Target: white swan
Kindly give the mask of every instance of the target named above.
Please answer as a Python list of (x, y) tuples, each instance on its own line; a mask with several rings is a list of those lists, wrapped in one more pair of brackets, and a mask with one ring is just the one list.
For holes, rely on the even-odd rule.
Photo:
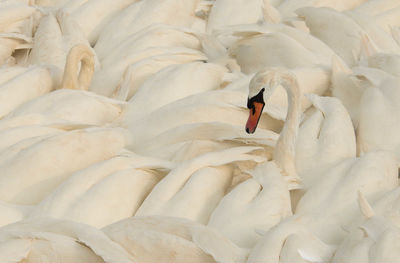
[[(261, 71), (255, 75), (251, 81), (249, 88), (248, 108), (250, 109), (250, 115), (246, 124), (246, 132), (254, 133), (259, 121), (265, 102), (269, 99), (276, 88), (280, 85), (284, 87), (288, 94), (289, 107), (287, 115), (287, 120), (282, 130), (273, 152), (274, 160), (259, 166), (253, 171), (255, 178), (247, 180), (237, 186), (226, 196), (222, 200), (211, 216), (209, 225), (220, 229), (238, 245), (246, 247), (251, 247), (257, 242), (258, 238), (254, 231), (257, 228), (269, 229), (283, 218), (291, 214), (291, 207), (288, 189), (298, 187), (299, 179), (295, 167), (295, 143), (297, 131), (300, 121), (300, 91), (295, 76), (286, 70), (274, 68)], [(232, 223), (224, 225), (227, 216)], [(275, 200), (274, 207), (269, 203), (270, 199)], [(285, 178), (289, 182), (289, 186), (285, 183)], [(242, 214), (247, 215), (242, 218)]]
[(239, 248), (215, 230), (198, 223), (185, 219), (169, 217), (154, 216), (150, 217), (133, 217), (116, 223), (103, 228), (104, 233), (113, 241), (120, 244), (124, 249), (134, 257), (135, 262), (151, 262), (153, 261), (181, 263), (179, 262), (218, 263), (228, 263), (245, 262), (248, 252), (247, 250)]
[(258, 149), (257, 147), (237, 147), (220, 151), (207, 153), (185, 162), (175, 168), (158, 183), (151, 192), (137, 211), (136, 216), (158, 215), (162, 215), (186, 218), (203, 223), (207, 223), (210, 215), (231, 184), (232, 176), (232, 169), (228, 166), (223, 166), (234, 162), (245, 161), (252, 161), (259, 162), (265, 159), (248, 153)]
[(0, 118), (5, 116), (14, 110), (18, 107), (29, 101), (47, 93), (51, 91), (53, 86), (53, 82), (51, 76), (47, 70), (41, 67), (35, 66), (31, 66), (25, 70), (20, 74), (10, 79), (6, 82), (0, 85)]
[[(152, 144), (152, 140), (157, 136), (168, 131), (172, 131), (182, 125), (206, 122), (215, 122), (226, 123), (232, 125), (241, 125), (246, 121), (248, 114), (243, 101), (245, 101), (245, 95), (241, 92), (225, 90), (215, 90), (192, 95), (165, 105), (152, 112), (144, 118), (137, 120), (124, 119), (119, 125), (128, 128), (135, 139), (128, 148), (139, 153), (141, 148), (146, 148), (148, 144)], [(269, 129), (270, 126), (268, 118), (262, 118), (259, 124), (260, 128)], [(187, 137), (194, 139), (198, 136), (195, 131)], [(269, 138), (275, 139), (277, 137), (272, 134)], [(152, 155), (152, 152), (147, 152), (146, 155)], [(165, 136), (166, 141), (169, 141), (168, 136)]]
[[(73, 47), (70, 51), (68, 55), (60, 90), (55, 91), (27, 102), (21, 105), (8, 115), (7, 120), (29, 114), (40, 114), (50, 122), (65, 122), (97, 125), (101, 125), (113, 121), (121, 114), (124, 103), (120, 101), (114, 100), (86, 91), (90, 84), (94, 69), (93, 53), (86, 45), (80, 44)], [(79, 62), (82, 65), (78, 73)], [(25, 92), (27, 97), (29, 93)]]
[(328, 7), (339, 11), (350, 10), (369, 0), (349, 0), (351, 1), (341, 0), (338, 1), (332, 0), (287, 0), (280, 4), (277, 8), (284, 18), (287, 19), (295, 16), (295, 11), (300, 8), (305, 7)]
[(105, 96), (111, 96), (116, 93), (116, 91), (121, 83), (121, 79), (127, 79), (130, 89), (129, 93), (134, 94), (143, 83), (148, 78), (163, 68), (170, 65), (187, 63), (197, 61), (202, 61), (206, 59), (205, 55), (197, 50), (181, 47), (172, 48), (160, 47), (154, 47), (124, 56), (121, 60), (111, 66), (105, 67), (95, 73), (89, 90)]
[(278, 86), (282, 86), (287, 93), (288, 103), (288, 109), (285, 123), (283, 127), (275, 147), (273, 157), (275, 162), (289, 181), (292, 180), (297, 181), (298, 177), (295, 166), (295, 154), (296, 138), (300, 122), (301, 112), (301, 107), (300, 98), (301, 94), (296, 77), (289, 71), (278, 68), (273, 68), (259, 71), (252, 79), (249, 86), (249, 93), (247, 106), (249, 109), (249, 117), (246, 126), (246, 132), (250, 133), (254, 133), (258, 124), (261, 114), (266, 103), (272, 95)]
[(252, 177), (237, 185), (227, 194), (221, 200), (211, 215), (208, 225), (213, 228), (217, 229), (238, 246), (248, 248), (252, 248), (260, 238), (257, 230), (267, 231), (286, 217), (292, 215), (289, 190), (287, 184), (283, 178), (278, 167), (272, 162), (268, 162), (259, 165), (249, 172)]
[(254, 24), (258, 22), (265, 21), (276, 23), (280, 22), (280, 15), (278, 11), (270, 4), (268, 0), (254, 0), (250, 1), (236, 0), (234, 1), (224, 0), (222, 1), (215, 1), (208, 16), (207, 27), (207, 32), (211, 33), (216, 30), (229, 26), (233, 25), (250, 24)]
[(264, 146), (264, 155), (270, 155), (279, 135), (269, 130), (260, 128), (255, 136), (245, 133), (242, 125), (234, 125), (222, 122), (201, 122), (197, 123), (185, 124), (178, 127), (173, 127), (145, 142), (140, 144), (140, 147), (135, 147), (136, 151), (139, 153), (177, 162), (188, 160), (208, 152), (217, 151), (239, 146)]
[(2, 227), (0, 231), (0, 261), (5, 262), (18, 262), (22, 261), (31, 263), (40, 262), (44, 260), (51, 262), (78, 262), (82, 260), (89, 263), (99, 263), (112, 262), (131, 263), (135, 262), (133, 257), (120, 245), (109, 238), (100, 230), (87, 225), (69, 221), (45, 218), (30, 220), (24, 220)]
[[(56, 187), (67, 178), (69, 177), (71, 173), (84, 168), (96, 162), (110, 158), (119, 152), (129, 142), (129, 137), (124, 129), (117, 128), (92, 128), (92, 129), (72, 131), (51, 136), (41, 140), (40, 137), (36, 137), (39, 141), (34, 142), (18, 151), (13, 155), (8, 154), (2, 158), (1, 165), (0, 185), (1, 191), (1, 200), (8, 201), (18, 204), (35, 204), (39, 202)], [(30, 172), (26, 173), (26, 166), (30, 166)]]
[(143, 29), (149, 26), (157, 23), (180, 27), (190, 27), (194, 20), (194, 12), (197, 6), (198, 0), (190, 0), (183, 2), (179, 0), (168, 0), (160, 2), (157, 0), (151, 0), (149, 1), (141, 1), (134, 3), (129, 6), (111, 21), (102, 31), (96, 44), (95, 49), (99, 54), (106, 54), (104, 51), (117, 43), (121, 43), (126, 37)]
[(127, 53), (130, 54), (145, 50), (151, 47), (167, 47), (171, 48), (176, 47), (183, 47), (200, 50), (200, 42), (197, 35), (190, 29), (162, 24), (152, 24), (135, 33), (125, 36), (121, 42), (117, 43), (112, 42), (105, 48), (95, 47), (96, 53), (99, 57), (103, 67), (111, 66), (119, 60), (125, 57)]
[(88, 167), (74, 173), (43, 200), (42, 200), (29, 215), (31, 217), (39, 217), (48, 216), (56, 218), (65, 219), (87, 224), (97, 227), (102, 227), (134, 215), (146, 197), (150, 192), (154, 186), (171, 167), (170, 163), (158, 159), (140, 156), (130, 152), (125, 151), (110, 159), (96, 163)]
[(399, 162), (400, 160), (400, 146), (399, 136), (397, 132), (399, 129), (398, 121), (400, 116), (397, 112), (400, 106), (397, 98), (400, 98), (400, 94), (397, 87), (398, 78), (390, 77), (388, 78), (384, 78), (381, 83), (374, 84), (370, 82), (363, 94), (360, 102), (359, 119), (359, 123), (357, 131), (357, 139), (359, 150), (362, 152), (367, 152), (381, 149), (391, 151), (396, 154)]
[(353, 10), (355, 11), (369, 15), (374, 16), (394, 8), (398, 7), (400, 4), (398, 1), (394, 0), (369, 0), (357, 7)]
[(248, 258), (248, 263), (273, 263), (280, 262), (284, 263), (297, 262), (309, 262), (328, 263), (333, 255), (336, 247), (325, 243), (307, 229), (307, 225), (302, 222), (301, 218), (294, 216), (287, 218), (269, 230), (262, 233), (263, 235), (251, 251)]
[[(62, 81), (61, 88), (68, 89), (80, 89), (87, 90), (91, 82), (94, 71), (94, 55), (93, 51), (88, 48), (87, 45), (79, 44), (72, 47), (69, 52), (67, 57)], [(77, 75), (79, 63), (81, 63), (78, 77)]]
[(6, 202), (0, 201), (0, 227), (22, 220), (32, 211), (33, 207), (31, 206), (24, 206), (11, 204)]
[(359, 213), (356, 200), (358, 190), (362, 191), (367, 196), (373, 200), (385, 193), (398, 187), (398, 179), (397, 164), (395, 158), (391, 153), (382, 151), (369, 153), (357, 158), (349, 158), (339, 163), (330, 169), (322, 176), (317, 180), (313, 184), (299, 201), (297, 205), (295, 214), (302, 217), (308, 226), (309, 230), (325, 242), (332, 244), (338, 244), (344, 239), (347, 234), (343, 227), (350, 226), (357, 217)]
[(133, 3), (137, 2), (137, 0), (113, 0), (103, 1), (89, 0), (84, 2), (77, 8), (74, 9), (71, 15), (82, 30), (83, 33), (88, 40), (91, 45), (94, 45), (105, 26), (115, 17), (119, 14), (119, 12)]
[[(129, 103), (125, 109), (122, 118), (131, 120), (130, 121), (144, 117), (153, 111), (176, 100), (195, 94), (207, 91), (219, 89), (223, 76), (227, 72), (226, 68), (213, 63), (193, 62), (194, 63), (181, 64), (168, 66), (158, 72), (151, 77), (147, 79), (129, 101)], [(158, 95), (154, 96), (148, 96), (153, 93)], [(128, 93), (128, 98), (133, 95)]]
[(348, 236), (338, 248), (332, 260), (332, 263), (346, 262), (358, 262), (362, 263), (373, 262), (397, 262), (400, 258), (400, 254), (398, 248), (398, 243), (400, 240), (400, 229), (398, 225), (394, 225), (388, 220), (376, 213), (371, 207), (363, 195), (359, 193), (359, 205), (364, 217), (364, 222), (360, 224), (350, 232)]
[(345, 108), (338, 99), (329, 97), (322, 97), (312, 94), (306, 94), (307, 98), (312, 102), (316, 110), (312, 113), (302, 122), (300, 126), (296, 143), (296, 169), (298, 173), (303, 181), (305, 187), (308, 187), (318, 180), (318, 177), (324, 176), (324, 171), (327, 171), (338, 163), (348, 158), (356, 158), (356, 143), (355, 132), (350, 117)]
[[(72, 48), (77, 45), (86, 45), (89, 50), (91, 48), (76, 22), (67, 14), (63, 10), (57, 11), (57, 18), (51, 13), (42, 18), (35, 34), (33, 47), (29, 56), (28, 61), (31, 64), (38, 64), (49, 68), (53, 78), (55, 88), (59, 87), (67, 60), (67, 56), (71, 49)], [(92, 58), (94, 65), (97, 60), (93, 51), (87, 51), (93, 53), (94, 58)]]
[(18, 127), (10, 128), (0, 131), (0, 151), (4, 150), (13, 145), (21, 141), (26, 139), (44, 135), (56, 134), (61, 132), (64, 130), (56, 128), (47, 126), (35, 125), (25, 125)]
[[(1, 1), (0, 6), (0, 66), (7, 62), (13, 62), (14, 57), (10, 57), (16, 49), (21, 48), (30, 48), (31, 42), (31, 36), (28, 32), (33, 29), (28, 25), (31, 16), (35, 13), (36, 9), (26, 3), (19, 3), (12, 1)], [(27, 30), (23, 30), (27, 27)]]

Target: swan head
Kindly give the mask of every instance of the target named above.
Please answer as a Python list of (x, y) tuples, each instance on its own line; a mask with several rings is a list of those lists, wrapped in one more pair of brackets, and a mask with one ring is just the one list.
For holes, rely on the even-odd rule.
[(249, 111), (249, 117), (246, 124), (246, 132), (250, 134), (254, 133), (258, 124), (266, 101), (268, 101), (277, 87), (280, 85), (280, 70), (276, 69), (270, 69), (268, 70), (264, 70), (257, 73), (254, 76), (251, 80), (249, 86), (249, 94), (247, 104)]

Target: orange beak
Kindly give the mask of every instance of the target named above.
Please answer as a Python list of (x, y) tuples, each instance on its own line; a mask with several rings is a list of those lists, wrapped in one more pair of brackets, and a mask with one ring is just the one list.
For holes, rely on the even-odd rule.
[(246, 132), (250, 134), (254, 133), (258, 124), (264, 105), (264, 103), (257, 102), (253, 102), (253, 106), (254, 107), (250, 108), (250, 111), (248, 120), (246, 124)]

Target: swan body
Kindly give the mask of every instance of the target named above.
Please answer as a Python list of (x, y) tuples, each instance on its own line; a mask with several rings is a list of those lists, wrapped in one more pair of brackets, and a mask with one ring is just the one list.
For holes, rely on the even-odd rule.
[(267, 263), (284, 262), (297, 262), (301, 263), (306, 262), (329, 262), (335, 251), (335, 247), (325, 243), (307, 229), (307, 225), (304, 223), (302, 218), (295, 215), (285, 219), (280, 223), (271, 228), (269, 231), (265, 231), (260, 239), (251, 251), (247, 262), (252, 263), (269, 262)]
[(31, 47), (32, 43), (32, 39), (29, 37), (16, 33), (0, 33), (0, 65), (7, 64), (12, 65), (16, 63), (18, 63), (16, 57), (12, 56), (13, 52), (17, 50), (25, 50)]
[(324, 241), (333, 244), (338, 244), (346, 235), (345, 231), (340, 227), (350, 224), (357, 213), (356, 193), (359, 190), (370, 198), (374, 199), (398, 186), (397, 173), (397, 165), (394, 156), (388, 152), (377, 152), (369, 153), (359, 158), (352, 158), (344, 160), (331, 169), (322, 177), (313, 184), (299, 201), (296, 208), (296, 215), (312, 215), (314, 222), (310, 230)]
[[(190, 27), (194, 20), (194, 12), (198, 4), (199, 0), (190, 0), (186, 1), (178, 0), (169, 0), (161, 2), (154, 0), (148, 1), (140, 1), (132, 4), (117, 16), (105, 27), (100, 35), (95, 48), (99, 54), (106, 54), (100, 51), (101, 47), (105, 47), (113, 43), (120, 43), (126, 36), (137, 32), (149, 26), (157, 23), (180, 27)], [(123, 28), (125, 30), (115, 30)]]
[[(380, 149), (392, 151), (396, 154), (397, 158), (399, 158), (400, 154), (398, 147), (399, 143), (397, 133), (397, 126), (398, 114), (396, 114), (398, 106), (397, 98), (399, 97), (397, 86), (398, 78), (388, 78), (376, 86), (371, 84), (364, 92), (360, 102), (360, 118), (357, 133), (358, 137), (357, 137), (359, 149), (362, 152), (367, 152)], [(390, 129), (385, 129), (385, 127), (390, 127)]]
[(0, 5), (0, 32), (16, 32), (14, 31), (22, 20), (28, 19), (35, 11), (35, 8), (26, 4), (22, 3), (11, 2), (3, 1)]
[(225, 237), (213, 229), (192, 221), (184, 219), (171, 217), (152, 216), (150, 217), (134, 217), (124, 220), (103, 228), (104, 233), (112, 240), (120, 244), (135, 258), (137, 262), (145, 262), (155, 260), (162, 262), (216, 262), (230, 263), (237, 262), (245, 262), (247, 255), (247, 251), (236, 246)]
[(251, 136), (244, 132), (242, 125), (232, 125), (227, 123), (217, 122), (203, 122), (183, 125), (179, 127), (174, 127), (154, 137), (150, 140), (136, 148), (139, 153), (177, 162), (192, 159), (204, 153), (226, 149), (237, 146), (255, 145), (263, 146), (267, 154), (271, 153), (279, 135), (269, 130), (260, 128), (257, 134)]
[(257, 149), (254, 147), (238, 147), (216, 152), (210, 152), (183, 163), (173, 170), (157, 184), (138, 210), (136, 216), (158, 215), (162, 215), (187, 218), (202, 223), (207, 223), (211, 213), (230, 185), (232, 173), (228, 167), (214, 168), (208, 166), (219, 166), (238, 161), (246, 161), (251, 160), (260, 162), (260, 157), (250, 155), (248, 153)]
[(377, 23), (389, 33), (391, 33), (390, 32), (392, 28), (400, 26), (400, 20), (398, 17), (398, 16), (400, 12), (400, 6), (397, 6), (397, 7), (390, 10), (384, 12), (380, 14), (375, 16)]
[(296, 10), (296, 14), (305, 19), (305, 23), (310, 30), (310, 33), (324, 42), (350, 66), (354, 66), (357, 62), (360, 51), (360, 41), (363, 30), (354, 20), (344, 14), (328, 8), (319, 8), (306, 7)]
[(49, 127), (38, 125), (27, 125), (29, 126), (15, 127), (0, 131), (1, 136), (0, 145), (0, 151), (4, 150), (13, 145), (17, 143), (26, 139), (44, 135), (56, 134), (57, 133), (62, 132), (62, 130), (57, 128)]
[(62, 89), (49, 93), (44, 96), (39, 97), (22, 105), (11, 113), (7, 118), (8, 119), (35, 113), (40, 114), (51, 120), (57, 120), (61, 122), (71, 122), (96, 125), (100, 125), (111, 122), (121, 114), (123, 103), (119, 101), (114, 100), (85, 91), (79, 90), (66, 90)]
[(395, 225), (384, 217), (377, 215), (361, 192), (359, 192), (359, 203), (360, 209), (364, 216), (364, 221), (351, 231), (347, 237), (338, 248), (332, 261), (333, 263), (342, 262), (351, 262), (355, 261), (360, 262), (394, 262), (400, 259), (400, 255), (398, 251), (398, 242), (400, 235), (400, 229)]
[(309, 67), (316, 66), (320, 63), (313, 53), (310, 52), (299, 43), (285, 34), (277, 32), (259, 35), (239, 41), (230, 51), (231, 55), (235, 57), (243, 72), (248, 73), (254, 73), (266, 67), (287, 67), (291, 69), (298, 67)]
[(266, 0), (258, 0), (246, 1), (240, 0), (230, 1), (224, 0), (226, 1), (216, 1), (213, 5), (209, 14), (207, 24), (207, 32), (212, 33), (214, 30), (223, 28), (228, 26), (244, 24), (254, 24), (261, 21), (264, 21), (264, 19), (269, 22), (279, 22), (280, 18), (279, 12)]
[[(391, 75), (398, 77), (400, 76), (400, 57), (397, 52), (387, 53), (381, 52), (371, 41), (367, 35), (362, 40), (361, 44), (362, 52), (362, 56), (360, 60), (361, 67), (363, 66), (368, 67), (375, 68), (383, 71)], [(382, 78), (389, 77), (382, 74)]]
[(47, 70), (38, 66), (34, 66), (29, 68), (24, 72), (10, 79), (6, 82), (0, 85), (0, 117), (4, 117), (15, 109), (19, 106), (31, 100), (47, 93), (51, 91), (53, 84), (51, 76)]
[(380, 0), (382, 1), (376, 0), (369, 0), (357, 7), (353, 10), (355, 11), (369, 15), (374, 16), (394, 8), (398, 7), (400, 4), (398, 1), (392, 0)]
[(184, 47), (197, 50), (200, 50), (200, 42), (197, 35), (190, 30), (183, 28), (161, 24), (153, 24), (133, 34), (126, 36), (121, 43), (109, 43), (114, 45), (106, 46), (108, 48), (106, 49), (97, 44), (95, 49), (102, 63), (103, 67), (112, 66), (117, 61), (125, 57), (127, 53), (137, 53), (141, 51), (144, 51), (150, 47), (166, 47), (170, 48), (177, 47)]
[(386, 193), (381, 197), (374, 202), (371, 202), (371, 206), (372, 206), (375, 214), (383, 217), (387, 220), (392, 224), (398, 227), (400, 227), (400, 218), (398, 213), (399, 209), (398, 206), (398, 201), (400, 197), (400, 188), (398, 187)]
[(2, 228), (0, 237), (1, 243), (0, 247), (1, 255), (1, 261), (6, 262), (18, 262), (22, 260), (25, 262), (40, 262), (44, 260), (55, 262), (77, 262), (81, 260), (92, 263), (118, 262), (125, 263), (133, 263), (133, 257), (118, 244), (110, 239), (100, 230), (87, 225), (69, 221), (45, 218), (30, 220), (23, 220), (6, 226)]
[[(85, 45), (90, 50), (90, 46), (80, 30), (79, 26), (76, 23), (68, 14), (61, 10), (57, 14), (57, 18), (51, 13), (41, 19), (35, 34), (33, 47), (29, 56), (28, 61), (31, 64), (38, 64), (48, 67), (54, 80), (55, 88), (60, 86), (63, 76), (64, 68), (66, 65), (68, 52), (76, 45)], [(93, 57), (90, 58), (94, 61), (97, 59)]]
[(0, 219), (0, 227), (19, 221), (23, 219), (32, 211), (33, 207), (29, 206), (21, 206), (8, 203), (0, 201), (0, 210), (1, 214)]
[[(159, 108), (172, 102), (197, 93), (218, 89), (222, 80), (224, 73), (226, 73), (226, 68), (212, 63), (193, 62), (192, 63), (173, 65), (167, 67), (161, 70), (145, 81), (143, 84), (130, 100), (124, 112), (124, 118), (131, 120), (140, 118)], [(158, 95), (156, 96), (148, 96), (153, 93)]]
[(300, 8), (305, 7), (327, 7), (332, 8), (339, 11), (349, 10), (354, 8), (367, 1), (368, 0), (354, 0), (348, 1), (342, 0), (338, 1), (332, 0), (299, 0), (301, 1), (293, 0), (288, 0), (281, 3), (277, 8), (278, 10), (284, 18), (289, 18), (295, 16), (295, 11)]
[(220, 202), (211, 215), (208, 225), (218, 230), (238, 246), (249, 248), (253, 247), (260, 238), (255, 230), (262, 230), (266, 231), (286, 217), (291, 215), (291, 210), (290, 197), (288, 187), (279, 170), (274, 162), (268, 162), (263, 164), (259, 164), (254, 170), (250, 171), (252, 177), (241, 183), (231, 190)]
[(317, 110), (310, 116), (303, 121), (299, 129), (298, 137), (296, 145), (296, 171), (300, 174), (305, 186), (309, 185), (314, 182), (319, 180), (314, 175), (322, 176), (323, 171), (348, 158), (356, 158), (356, 141), (354, 129), (350, 118), (345, 108), (339, 100), (331, 97), (320, 97), (314, 94), (307, 94), (308, 99), (313, 103), (313, 105)]
[(17, 76), (27, 71), (28, 69), (27, 67), (17, 66), (7, 66), (3, 65), (5, 66), (0, 67), (0, 85), (1, 85), (12, 79)]
[(143, 83), (146, 79), (163, 68), (170, 65), (176, 64), (180, 64), (207, 59), (201, 52), (190, 49), (177, 47), (173, 49), (161, 48), (150, 48), (141, 52), (131, 54), (118, 62), (118, 64), (114, 64), (113, 67), (103, 68), (95, 73), (90, 88), (91, 91), (107, 96), (111, 96), (115, 91), (120, 83), (123, 76), (129, 80), (133, 80), (130, 83), (130, 94), (133, 94)]
[(365, 88), (361, 83), (362, 82), (358, 78), (354, 77), (353, 71), (349, 68), (345, 62), (337, 56), (333, 56), (332, 59), (332, 74), (331, 78), (332, 82), (332, 95), (338, 98), (343, 104), (346, 108), (351, 118), (355, 128), (359, 127), (358, 126), (359, 118), (359, 107), (361, 98)]
[[(265, 24), (249, 25), (243, 25), (233, 26), (220, 32), (216, 32), (217, 35), (231, 34), (238, 37), (247, 38), (258, 36), (262, 34), (279, 33), (283, 34), (300, 44), (304, 48), (313, 53), (319, 64), (325, 65), (325, 66), (329, 65), (329, 60), (334, 53), (330, 47), (320, 40), (312, 35), (308, 34), (308, 33), (290, 26), (283, 24), (271, 24), (263, 23)], [(283, 38), (286, 42), (290, 43), (290, 41), (284, 38)], [(299, 46), (294, 46), (297, 48)]]
[[(93, 128), (95, 129), (73, 131), (53, 136), (32, 144), (14, 155), (9, 157), (2, 162), (2, 172), (0, 176), (1, 200), (8, 201), (18, 204), (35, 204), (39, 202), (56, 187), (74, 172), (96, 162), (112, 157), (127, 144), (128, 140), (125, 130), (119, 129)], [(25, 168), (29, 163), (30, 173), (26, 173)]]
[(125, 153), (109, 159), (92, 165), (74, 173), (41, 202), (30, 214), (31, 217), (39, 217), (48, 216), (70, 220), (87, 224), (97, 227), (102, 227), (134, 215), (138, 208), (162, 175), (159, 170), (170, 169), (170, 164), (164, 161), (152, 158), (138, 156), (132, 153)]
[(84, 3), (72, 12), (71, 15), (76, 21), (76, 22), (81, 28), (83, 33), (88, 40), (91, 45), (95, 44), (102, 30), (120, 11), (133, 3), (137, 2), (137, 0), (122, 0), (114, 1), (107, 0), (97, 1), (89, 0)]
[[(217, 122), (226, 123), (234, 125), (240, 125), (247, 120), (247, 113), (244, 108), (243, 101), (245, 97), (243, 93), (235, 91), (217, 90), (219, 91), (211, 91), (193, 95), (168, 104), (152, 112), (145, 118), (138, 120), (132, 120), (126, 119), (120, 124), (127, 127), (135, 140), (128, 148), (134, 151), (139, 150), (143, 147), (156, 136), (174, 128), (187, 124), (191, 124), (205, 122)], [(264, 128), (268, 126), (268, 119), (260, 121), (260, 127)]]
[[(388, 53), (400, 53), (400, 47), (393, 38), (390, 32), (378, 23), (374, 21), (374, 19), (364, 14), (351, 11), (348, 11), (344, 13), (358, 24), (375, 45), (380, 49)], [(360, 40), (363, 41), (363, 39)]]

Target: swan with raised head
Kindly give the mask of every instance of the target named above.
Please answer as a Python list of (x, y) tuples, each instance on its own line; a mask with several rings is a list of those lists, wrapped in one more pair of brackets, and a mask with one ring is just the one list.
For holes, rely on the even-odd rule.
[(285, 123), (283, 127), (275, 147), (273, 155), (274, 161), (281, 170), (282, 174), (287, 178), (294, 183), (299, 183), (298, 177), (295, 166), (295, 155), (296, 139), (300, 122), (301, 114), (301, 107), (300, 98), (301, 94), (296, 77), (289, 71), (278, 68), (272, 68), (258, 72), (252, 79), (249, 86), (249, 93), (247, 106), (250, 110), (249, 117), (246, 124), (246, 133), (254, 133), (256, 129), (265, 105), (276, 89), (281, 85), (287, 93), (288, 103), (288, 109)]

